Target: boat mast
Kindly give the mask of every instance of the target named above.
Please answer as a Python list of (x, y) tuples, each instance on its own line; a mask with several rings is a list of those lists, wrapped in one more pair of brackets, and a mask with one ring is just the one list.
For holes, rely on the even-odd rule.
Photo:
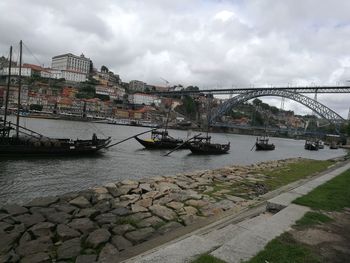
[(209, 135), (210, 119), (210, 115), (211, 113), (210, 109), (211, 99), (211, 94), (206, 95), (208, 96), (207, 99), (208, 97), (207, 110), (207, 127), (206, 136), (208, 139)]
[(16, 136), (18, 139), (19, 135), (19, 119), (20, 115), (21, 97), (21, 82), (22, 78), (21, 74), (22, 70), (22, 40), (20, 40), (20, 49), (19, 66), (19, 79), (18, 94), (17, 111), (16, 128)]
[(12, 58), (12, 47), (11, 45), (10, 50), (9, 67), (7, 87), (6, 93), (5, 104), (4, 120), (3, 131), (3, 137), (5, 137), (6, 131), (6, 130), (7, 114), (8, 105), (9, 95), (11, 78), (11, 74)]
[(168, 127), (168, 123), (171, 109), (171, 105), (170, 104), (169, 110), (167, 114), (167, 116), (165, 128), (164, 133), (166, 133)]

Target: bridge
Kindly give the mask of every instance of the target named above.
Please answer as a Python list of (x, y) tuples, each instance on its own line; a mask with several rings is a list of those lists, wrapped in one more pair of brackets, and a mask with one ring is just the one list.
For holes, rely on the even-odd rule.
[(302, 87), (298, 86), (299, 87), (272, 87), (268, 88), (266, 87), (226, 89), (216, 89), (194, 90), (180, 90), (160, 92), (149, 92), (152, 94), (164, 96), (172, 96), (217, 94), (222, 94), (231, 95), (236, 94), (237, 96), (230, 98), (217, 108), (213, 109), (210, 115), (210, 123), (214, 124), (216, 120), (237, 105), (244, 102), (257, 97), (270, 96), (277, 96), (293, 100), (309, 108), (320, 116), (336, 126), (337, 127), (345, 121), (339, 114), (319, 102), (315, 99), (308, 97), (302, 94), (314, 93), (312, 94), (327, 93), (350, 93), (350, 86), (311, 86), (313, 87), (306, 86)]
[(255, 90), (282, 90), (305, 94), (308, 93), (350, 93), (350, 86), (307, 86), (301, 87), (303, 86), (293, 87), (282, 87), (275, 86), (277, 87), (256, 87), (242, 88), (220, 89), (213, 89), (191, 90), (184, 90), (162, 91), (152, 91), (148, 93), (151, 94), (165, 96), (174, 96), (204, 94), (228, 94), (226, 95), (235, 94), (240, 94)]

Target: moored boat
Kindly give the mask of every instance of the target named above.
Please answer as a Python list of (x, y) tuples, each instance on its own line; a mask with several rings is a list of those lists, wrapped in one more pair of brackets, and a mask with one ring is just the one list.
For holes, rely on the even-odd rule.
[(212, 96), (208, 96), (207, 113), (207, 123), (206, 136), (197, 136), (193, 137), (193, 140), (188, 143), (188, 148), (191, 150), (192, 154), (209, 155), (219, 154), (223, 154), (227, 153), (230, 149), (230, 141), (226, 144), (212, 143), (211, 140), (211, 136), (209, 136), (210, 120), (210, 107)]
[[(0, 136), (0, 156), (4, 157), (13, 156), (69, 156), (74, 155), (79, 156), (93, 154), (105, 148), (111, 142), (111, 138), (103, 139), (98, 139), (94, 133), (92, 140), (73, 140), (66, 138), (61, 139), (50, 138), (26, 129), (21, 127), (20, 136), (11, 136), (10, 132), (15, 129), (8, 125), (5, 131), (5, 136)], [(4, 130), (1, 130), (2, 134), (4, 134)], [(25, 129), (26, 133), (22, 130)]]
[[(154, 130), (151, 133), (151, 138), (149, 139), (142, 139), (136, 136), (135, 137), (136, 140), (143, 146), (147, 149), (173, 149), (179, 146), (183, 143), (183, 140), (174, 138), (169, 135), (167, 130), (160, 131)], [(184, 145), (180, 147), (183, 149), (188, 147), (186, 146), (188, 145)]]
[(256, 140), (255, 147), (257, 151), (262, 151), (275, 150), (275, 145), (273, 143), (269, 143), (269, 138), (266, 136), (259, 136), (261, 137), (257, 137)]
[(21, 77), (22, 55), (22, 40), (20, 43), (20, 52), (18, 88), (17, 119), (15, 124), (7, 121), (7, 113), (10, 88), (12, 56), (12, 46), (10, 49), (10, 56), (8, 80), (6, 94), (5, 102), (4, 117), (0, 126), (0, 156), (4, 157), (13, 156), (53, 156), (77, 155), (78, 156), (96, 153), (97, 152), (107, 147), (111, 141), (110, 137), (103, 139), (98, 139), (94, 133), (91, 140), (72, 140), (68, 138), (64, 138), (56, 139), (47, 137), (39, 133), (19, 125), (21, 102), (20, 96), (21, 92)]
[(188, 148), (190, 149), (193, 154), (200, 154), (204, 155), (215, 154), (223, 154), (228, 153), (228, 152), (230, 148), (230, 142), (226, 144), (211, 143), (211, 136), (206, 136), (198, 137), (200, 136), (196, 137), (195, 137), (193, 141), (192, 141), (188, 144)]
[(317, 151), (319, 149), (317, 141), (310, 140), (306, 140), (305, 143), (304, 148), (307, 150), (313, 151)]
[(329, 148), (332, 149), (338, 149), (339, 147), (337, 143), (338, 142), (332, 141), (330, 144)]
[(324, 149), (324, 142), (322, 140), (318, 140), (317, 142), (319, 150), (320, 149)]

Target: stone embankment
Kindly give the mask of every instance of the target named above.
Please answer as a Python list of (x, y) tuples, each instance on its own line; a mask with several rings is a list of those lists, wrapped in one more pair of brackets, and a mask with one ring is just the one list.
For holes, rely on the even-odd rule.
[(268, 190), (263, 183), (265, 176), (259, 171), (281, 167), (300, 159), (286, 159), (288, 160), (273, 161), (247, 166), (240, 166), (236, 165), (220, 169), (181, 174), (174, 176), (160, 176), (138, 181), (126, 180), (75, 193), (69, 193), (61, 196), (37, 198), (24, 205), (5, 205), (0, 210), (0, 262), (118, 262), (119, 253), (127, 251), (139, 244), (151, 239), (185, 227), (206, 218), (220, 214), (228, 210), (237, 211), (254, 203), (259, 195), (265, 194)]

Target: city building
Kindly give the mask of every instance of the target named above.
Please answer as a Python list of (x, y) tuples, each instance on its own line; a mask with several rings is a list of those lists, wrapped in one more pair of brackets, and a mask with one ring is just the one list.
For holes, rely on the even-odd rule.
[(69, 87), (63, 87), (61, 95), (62, 95), (62, 97), (76, 98), (75, 97), (78, 92), (78, 89), (77, 88)]
[[(18, 99), (18, 87), (16, 86), (11, 86), (9, 90), (8, 103), (8, 107), (11, 108), (15, 108), (17, 107)], [(25, 85), (24, 84), (21, 88), (21, 105), (24, 106), (28, 105), (28, 95), (29, 91), (27, 86)], [(6, 99), (6, 95), (7, 91), (5, 88), (3, 91), (3, 103), (5, 103)]]
[(59, 70), (52, 69), (48, 69), (48, 70), (50, 73), (50, 78), (54, 79), (58, 79), (62, 78), (62, 72)]
[(74, 55), (70, 53), (66, 53), (68, 54), (57, 55), (59, 56), (54, 56), (52, 59), (52, 64), (51, 68), (57, 70), (74, 71), (83, 73), (87, 75), (90, 71), (90, 59), (85, 57), (83, 54), (79, 56)]
[(63, 78), (67, 81), (78, 82), (83, 82), (87, 80), (87, 75), (84, 73), (78, 71), (70, 70), (61, 70), (61, 78)]
[(118, 86), (111, 86), (113, 87), (108, 86), (98, 85), (94, 88), (96, 88), (96, 94), (109, 96), (111, 100), (119, 99), (123, 99), (123, 97), (125, 94), (125, 90), (122, 88)]
[(121, 80), (119, 75), (112, 73), (114, 72), (108, 71), (110, 72), (95, 72), (93, 76), (94, 79), (98, 81), (101, 85), (110, 86), (117, 85), (121, 84)]
[(139, 92), (143, 92), (145, 89), (146, 85), (147, 84), (143, 82), (138, 80), (133, 80), (129, 82), (129, 91)]
[[(21, 71), (21, 75), (25, 77), (31, 77), (33, 72), (32, 73), (32, 69), (29, 67), (22, 67)], [(19, 67), (16, 66), (11, 68), (11, 76), (19, 76)], [(0, 75), (7, 76), (8, 76), (9, 72), (9, 68), (8, 67), (4, 67), (1, 71), (0, 69)]]
[(129, 95), (129, 99), (131, 103), (136, 104), (149, 105), (153, 105), (158, 106), (161, 104), (161, 100), (158, 96), (141, 93), (136, 93), (132, 95)]

